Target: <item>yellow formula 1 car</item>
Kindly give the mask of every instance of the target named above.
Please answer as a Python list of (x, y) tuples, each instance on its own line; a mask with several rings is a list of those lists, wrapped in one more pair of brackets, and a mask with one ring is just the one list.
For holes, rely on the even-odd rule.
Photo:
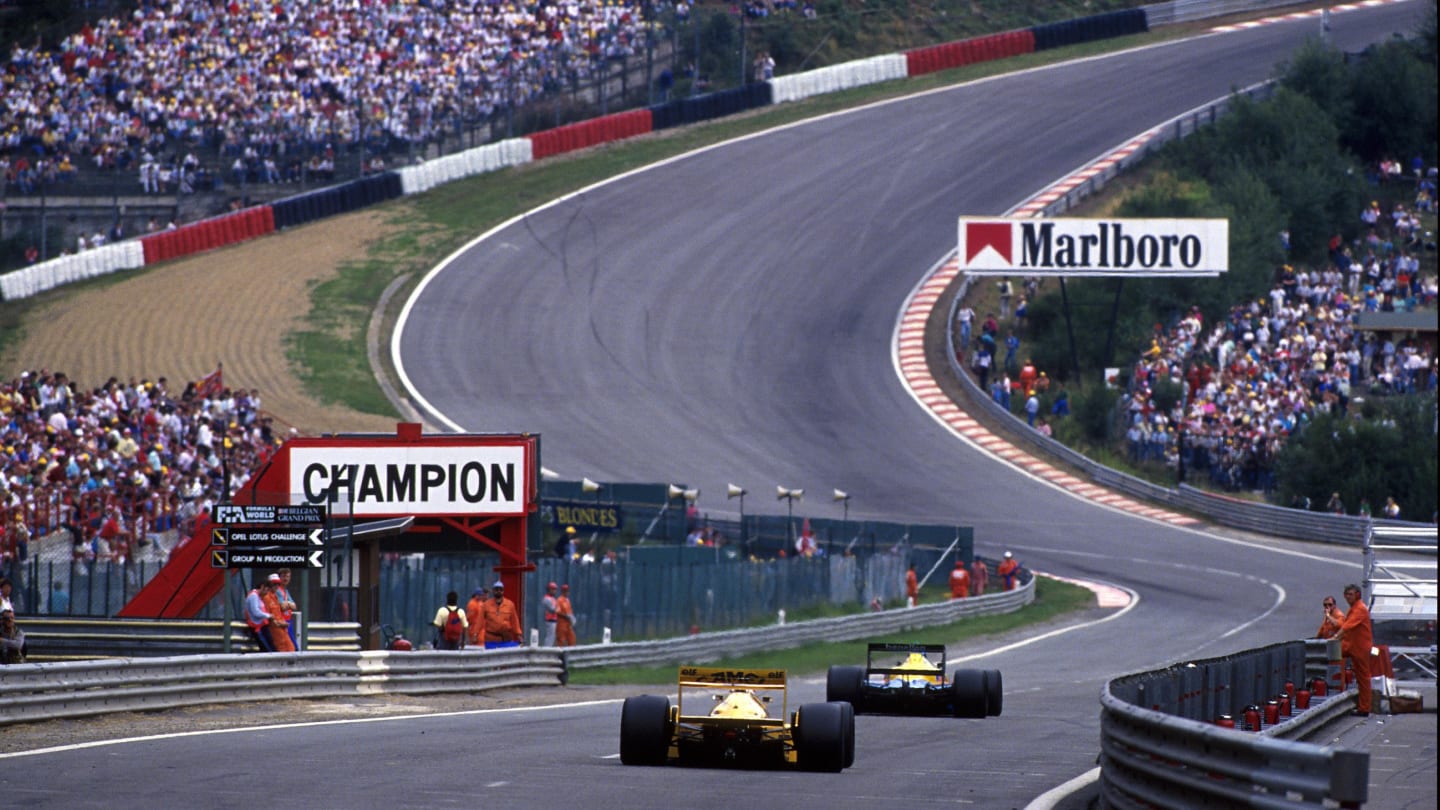
[(872, 643), (868, 645), (867, 666), (831, 666), (827, 675), (827, 701), (848, 701), (857, 713), (922, 714), (952, 714), (957, 717), (978, 718), (1001, 715), (1003, 694), (1001, 673), (997, 670), (975, 670), (957, 669), (947, 680), (944, 645), (893, 643)]
[[(837, 772), (854, 763), (854, 710), (849, 704), (838, 702), (803, 704), (792, 714), (787, 711), (785, 671), (682, 667), (679, 672), (677, 705), (672, 707), (667, 696), (645, 695), (625, 699), (621, 712), (620, 758), (625, 765), (661, 765), (673, 762), (753, 767), (792, 766), (806, 770)], [(777, 694), (781, 702), (778, 713), (774, 713), (773, 701)]]

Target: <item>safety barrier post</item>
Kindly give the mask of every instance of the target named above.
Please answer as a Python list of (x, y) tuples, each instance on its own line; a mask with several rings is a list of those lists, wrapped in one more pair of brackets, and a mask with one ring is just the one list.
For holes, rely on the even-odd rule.
[(1326, 642), (1326, 677), (1325, 682), (1328, 689), (1336, 693), (1344, 691), (1344, 663), (1342, 653), (1342, 645), (1340, 641), (1331, 639)]

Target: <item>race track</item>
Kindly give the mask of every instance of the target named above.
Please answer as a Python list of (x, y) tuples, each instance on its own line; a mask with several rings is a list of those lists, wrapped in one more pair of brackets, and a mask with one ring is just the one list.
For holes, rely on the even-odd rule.
[[(234, 733), (59, 753), (1, 762), (16, 807), (60, 805), (59, 778), (68, 806), (135, 807), (160, 797), (173, 806), (242, 806), (265, 800), (312, 807), (581, 806), (586, 808), (954, 806), (1015, 807), (1096, 765), (1100, 685), (1118, 674), (1309, 635), (1322, 595), (1359, 576), (1359, 552), (1278, 541), (1251, 544), (1156, 523), (1077, 499), (970, 448), (921, 411), (897, 380), (891, 350), (899, 307), (925, 271), (953, 247), (957, 215), (1001, 213), (1059, 177), (1152, 125), (1262, 79), (1317, 26), (1306, 20), (1193, 39), (932, 92), (735, 141), (611, 182), (530, 214), (471, 245), (418, 290), (397, 337), (397, 353), (413, 391), (459, 430), (541, 433), (545, 466), (572, 480), (677, 482), (702, 489), (701, 507), (722, 508), (727, 482), (751, 489), (746, 509), (784, 513), (766, 494), (779, 484), (815, 493), (850, 492), (852, 518), (974, 525), (978, 550), (992, 556), (1009, 547), (1031, 568), (1115, 584), (1139, 594), (1134, 608), (1062, 635), (989, 655), (970, 665), (1003, 670), (1006, 689), (1004, 716), (983, 720), (859, 718), (855, 767), (837, 775), (622, 767), (617, 760), (619, 704)], [(1414, 28), (1426, 4), (1409, 2), (1335, 16), (1333, 35), (1347, 51)], [(823, 698), (823, 682), (792, 688), (792, 703)], [(806, 500), (796, 510), (819, 514), (831, 506)], [(955, 658), (986, 652), (977, 645), (950, 652)]]

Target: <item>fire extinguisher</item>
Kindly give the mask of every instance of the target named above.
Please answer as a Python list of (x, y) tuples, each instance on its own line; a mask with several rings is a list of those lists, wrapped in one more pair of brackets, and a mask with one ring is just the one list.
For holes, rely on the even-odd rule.
[(1246, 729), (1252, 731), (1261, 731), (1261, 710), (1259, 706), (1255, 704), (1251, 704), (1246, 707), (1245, 714)]

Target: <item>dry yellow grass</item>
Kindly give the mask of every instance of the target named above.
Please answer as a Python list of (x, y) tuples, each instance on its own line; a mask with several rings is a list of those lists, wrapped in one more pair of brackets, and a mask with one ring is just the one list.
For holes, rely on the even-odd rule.
[(310, 288), (334, 276), (343, 262), (364, 258), (367, 247), (391, 229), (373, 208), (317, 222), (307, 226), (159, 266), (114, 285), (61, 291), (26, 319), (24, 338), (8, 351), (2, 361), (12, 377), (24, 369), (46, 368), (67, 373), (75, 382), (86, 387), (101, 386), (110, 376), (144, 378), (169, 377), (173, 391), (223, 364), (226, 385), (258, 389), (265, 409), (302, 432), (393, 431), (395, 420), (321, 403), (308, 393), (285, 359), (284, 335), (302, 325), (310, 307)]

